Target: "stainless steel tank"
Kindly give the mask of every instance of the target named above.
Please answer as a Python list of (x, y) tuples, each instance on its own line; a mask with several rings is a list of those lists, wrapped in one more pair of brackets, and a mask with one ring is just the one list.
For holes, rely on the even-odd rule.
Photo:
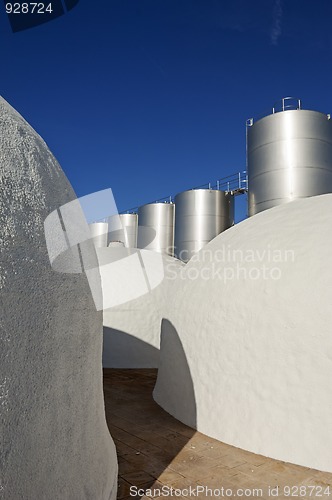
[(141, 206), (138, 210), (138, 248), (152, 250), (164, 254), (173, 256), (174, 252), (174, 220), (175, 206), (171, 203), (162, 203), (152, 203)]
[(109, 248), (125, 248), (125, 246), (123, 242), (119, 241), (111, 241), (108, 245)]
[(175, 222), (175, 256), (181, 260), (186, 262), (198, 251), (219, 234), (234, 224), (234, 196), (223, 191), (206, 189), (195, 189), (179, 193), (175, 198), (176, 211)]
[(96, 248), (100, 248), (107, 247), (107, 242), (108, 224), (103, 222), (95, 222), (97, 223), (93, 223), (89, 224), (90, 234), (94, 244)]
[(129, 214), (121, 214), (112, 216), (108, 218), (108, 244), (116, 242), (121, 242), (127, 248), (137, 248), (137, 239), (138, 217), (134, 212)]
[(295, 106), (289, 103), (291, 98), (284, 98), (281, 102), (281, 111), (273, 109), (273, 113), (255, 122), (251, 119), (247, 123), (247, 155), (248, 177), (248, 212), (250, 216), (275, 206), (288, 202), (297, 198), (308, 197), (332, 192), (332, 123), (329, 116), (319, 112), (301, 109), (301, 102), (297, 100)]

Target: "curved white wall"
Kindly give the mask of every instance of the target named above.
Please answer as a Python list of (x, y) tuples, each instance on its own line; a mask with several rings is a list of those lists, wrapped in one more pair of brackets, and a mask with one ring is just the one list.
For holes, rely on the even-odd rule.
[[(19, 114), (0, 98), (0, 305), (0, 339), (1, 479), (1, 493), (5, 499), (100, 500), (115, 500), (117, 488), (117, 462), (115, 448), (106, 425), (102, 387), (101, 347), (102, 339), (102, 313), (96, 311), (87, 279), (84, 274), (63, 274), (52, 269), (47, 252), (44, 230), (44, 221), (48, 215), (76, 197), (59, 165), (44, 142)], [(85, 246), (85, 255), (91, 264), (98, 262), (92, 242)]]
[[(229, 444), (277, 459), (332, 472), (332, 393), (331, 389), (332, 369), (332, 194), (295, 201), (269, 210), (239, 224), (217, 237), (188, 264), (176, 283), (176, 293), (169, 297), (162, 334), (161, 363), (154, 395), (156, 401), (167, 411), (184, 422), (192, 426), (194, 411), (197, 430)], [(188, 366), (175, 360), (171, 345), (170, 327), (177, 335), (185, 353)], [(194, 402), (185, 387), (189, 372), (194, 391)], [(184, 407), (195, 408), (186, 413)], [(174, 381), (177, 385), (174, 397)]]
[(148, 250), (117, 248), (106, 248), (97, 250), (102, 282), (104, 309), (104, 335), (103, 366), (115, 368), (156, 368), (159, 363), (160, 331), (164, 308), (179, 270), (183, 267), (183, 263), (171, 257)]

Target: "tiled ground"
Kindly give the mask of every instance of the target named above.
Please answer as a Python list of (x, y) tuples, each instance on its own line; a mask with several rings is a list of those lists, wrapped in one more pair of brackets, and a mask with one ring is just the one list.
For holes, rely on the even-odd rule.
[[(332, 475), (269, 459), (238, 449), (215, 440), (195, 431), (174, 419), (160, 408), (152, 399), (152, 392), (156, 377), (156, 370), (121, 370), (105, 369), (104, 374), (105, 406), (108, 425), (117, 447), (119, 464), (119, 486), (118, 499), (140, 498), (144, 499), (155, 498), (226, 498), (231, 495), (235, 498), (258, 498), (269, 499), (286, 497), (332, 499)], [(199, 486), (221, 491), (195, 490)], [(147, 491), (147, 496), (141, 492), (135, 496), (136, 489)], [(185, 490), (191, 487), (195, 495), (191, 494)], [(270, 494), (268, 488), (273, 488)]]

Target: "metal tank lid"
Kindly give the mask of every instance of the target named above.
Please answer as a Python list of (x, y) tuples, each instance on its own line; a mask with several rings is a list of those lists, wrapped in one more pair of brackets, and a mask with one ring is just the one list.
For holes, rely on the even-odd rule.
[(172, 201), (157, 201), (153, 202), (150, 202), (143, 205), (138, 208), (140, 208), (144, 206), (151, 205), (172, 205), (175, 203)]
[(295, 97), (287, 96), (289, 97), (284, 97), (275, 102), (272, 108), (272, 112), (265, 112), (260, 115), (256, 118), (251, 118), (247, 119), (246, 124), (247, 128), (252, 126), (259, 121), (269, 118), (274, 115), (281, 112), (294, 111), (308, 111), (321, 114), (328, 117), (326, 118), (330, 121), (330, 114), (327, 114), (314, 110), (303, 109), (301, 99)]
[(206, 191), (215, 192), (222, 192), (222, 191), (216, 188), (210, 187), (211, 188), (206, 187), (208, 188), (194, 188), (186, 190), (176, 194), (175, 197), (176, 197), (185, 193), (201, 191), (208, 192)]

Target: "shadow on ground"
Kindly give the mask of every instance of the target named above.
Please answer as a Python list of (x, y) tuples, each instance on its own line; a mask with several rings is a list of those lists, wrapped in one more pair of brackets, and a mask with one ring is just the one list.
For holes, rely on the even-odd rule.
[[(145, 491), (150, 488), (162, 488), (166, 482), (174, 488), (183, 487), (183, 476), (181, 472), (182, 463), (186, 458), (186, 452), (181, 453), (181, 464), (176, 458), (180, 451), (188, 447), (188, 461), (190, 453), (194, 447), (191, 442), (191, 438), (196, 434), (195, 430), (183, 424), (164, 411), (153, 399), (152, 394), (157, 379), (157, 369), (115, 369), (105, 368), (104, 373), (104, 387), (106, 416), (109, 429), (116, 445), (119, 464), (119, 484), (118, 499), (141, 498), (143, 495), (141, 490), (135, 497), (135, 492), (139, 489)], [(187, 391), (186, 401), (192, 401), (189, 408), (194, 426), (196, 422), (196, 416), (194, 394), (189, 370), (183, 350), (175, 329), (168, 326), (167, 330), (163, 329), (163, 336), (165, 342), (165, 333), (169, 338), (167, 343), (176, 353), (176, 360), (182, 364), (182, 371)], [(169, 394), (178, 387), (174, 387), (169, 389)], [(183, 467), (189, 465), (184, 462)]]

